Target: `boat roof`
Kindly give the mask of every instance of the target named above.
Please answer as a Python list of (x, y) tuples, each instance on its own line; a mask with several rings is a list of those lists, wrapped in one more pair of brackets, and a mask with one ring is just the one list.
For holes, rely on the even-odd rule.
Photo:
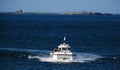
[(74, 53), (70, 52), (54, 52), (54, 55), (59, 55), (57, 54), (62, 55), (72, 55)]
[(69, 44), (64, 43), (62, 44), (61, 44), (57, 47), (62, 48), (70, 48)]

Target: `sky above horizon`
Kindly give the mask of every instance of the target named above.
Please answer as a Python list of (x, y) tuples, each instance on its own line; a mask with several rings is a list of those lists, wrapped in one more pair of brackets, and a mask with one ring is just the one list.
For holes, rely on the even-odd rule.
[(0, 12), (14, 12), (21, 9), (25, 12), (78, 12), (82, 11), (95, 12), (110, 13), (120, 14), (120, 0), (0, 0)]

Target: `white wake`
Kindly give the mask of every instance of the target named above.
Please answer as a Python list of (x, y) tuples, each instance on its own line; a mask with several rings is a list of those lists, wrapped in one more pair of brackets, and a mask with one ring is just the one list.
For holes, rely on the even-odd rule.
[[(95, 61), (97, 59), (103, 57), (98, 55), (87, 53), (74, 52), (74, 56), (75, 55), (73, 60), (71, 61), (70, 62), (78, 62), (83, 63), (91, 61)], [(48, 54), (44, 54), (43, 56), (38, 55), (34, 55), (33, 57), (33, 55), (29, 55), (28, 58), (29, 59), (37, 59), (42, 62), (68, 62), (70, 61), (55, 61), (54, 59), (50, 58), (49, 52)], [(43, 53), (42, 52), (42, 54), (43, 54)]]
[[(19, 52), (25, 52), (29, 53), (28, 58), (29, 59), (37, 59), (42, 62), (68, 62), (70, 61), (56, 61), (51, 58), (50, 57), (50, 51), (44, 50), (39, 50), (31, 49), (27, 49), (13, 48), (0, 48), (0, 50), (1, 50), (16, 51), (14, 52), (19, 51), (17, 52), (21, 51)], [(71, 61), (70, 62), (78, 62), (82, 63), (91, 61), (95, 61), (97, 59), (102, 58), (102, 56), (93, 54), (91, 53), (87, 53), (77, 52), (73, 52), (74, 56), (75, 55), (73, 60)], [(24, 55), (26, 55), (25, 53)]]

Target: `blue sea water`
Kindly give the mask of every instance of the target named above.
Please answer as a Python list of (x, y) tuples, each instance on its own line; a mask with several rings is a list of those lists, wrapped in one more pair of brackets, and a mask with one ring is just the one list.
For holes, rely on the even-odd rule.
[[(106, 15), (102, 16), (98, 15), (68, 15), (48, 14), (0, 14), (0, 70), (120, 70), (120, 15), (116, 15), (110, 16)], [(49, 54), (53, 49), (53, 48), (58, 46), (61, 43), (63, 43), (63, 37), (67, 37), (66, 43), (70, 43), (72, 51), (73, 52), (77, 55), (77, 61), (68, 63), (56, 62), (51, 62), (49, 58)]]

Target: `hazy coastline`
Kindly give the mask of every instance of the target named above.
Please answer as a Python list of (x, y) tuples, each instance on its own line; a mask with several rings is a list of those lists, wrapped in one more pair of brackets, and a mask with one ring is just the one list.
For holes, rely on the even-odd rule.
[(0, 12), (0, 14), (50, 14), (63, 15), (101, 15), (102, 16), (107, 15), (111, 16), (116, 15), (120, 15), (120, 14), (107, 13), (95, 12), (88, 12), (84, 11), (82, 12)]

